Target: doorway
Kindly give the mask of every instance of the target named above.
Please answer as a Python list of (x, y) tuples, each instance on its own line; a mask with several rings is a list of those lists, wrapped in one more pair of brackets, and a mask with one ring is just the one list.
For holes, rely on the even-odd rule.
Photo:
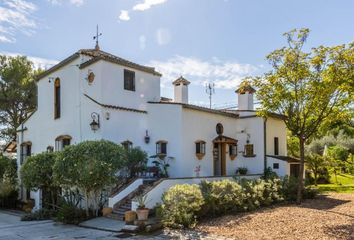
[(290, 176), (293, 177), (298, 178), (300, 175), (300, 164), (290, 164)]
[(214, 176), (225, 176), (226, 174), (226, 143), (217, 142), (219, 143), (214, 143), (213, 152), (213, 160)]

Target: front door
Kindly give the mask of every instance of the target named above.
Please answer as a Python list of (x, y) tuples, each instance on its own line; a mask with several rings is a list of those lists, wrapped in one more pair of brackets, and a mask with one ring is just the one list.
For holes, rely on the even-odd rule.
[(226, 174), (226, 143), (214, 143), (213, 153), (214, 163), (214, 176), (225, 176)]

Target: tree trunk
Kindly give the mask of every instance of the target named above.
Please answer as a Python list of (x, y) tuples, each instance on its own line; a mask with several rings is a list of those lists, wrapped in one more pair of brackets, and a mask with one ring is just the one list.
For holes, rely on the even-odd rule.
[(300, 148), (300, 169), (298, 179), (297, 197), (297, 201), (296, 199), (297, 204), (301, 204), (302, 200), (302, 196), (304, 185), (304, 167), (305, 149), (305, 139), (300, 136), (299, 138)]
[(85, 203), (86, 207), (85, 205), (86, 209), (86, 216), (89, 217), (89, 205), (88, 207), (89, 203), (88, 198), (88, 193), (86, 189), (85, 192)]
[(314, 173), (314, 185), (317, 186), (317, 184), (318, 174), (316, 170)]

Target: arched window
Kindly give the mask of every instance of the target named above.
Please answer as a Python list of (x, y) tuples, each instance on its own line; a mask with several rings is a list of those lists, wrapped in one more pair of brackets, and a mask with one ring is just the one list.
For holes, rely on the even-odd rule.
[(60, 151), (64, 149), (64, 147), (70, 145), (71, 143), (71, 139), (73, 138), (69, 135), (62, 135), (58, 136), (55, 140), (55, 149), (56, 151)]
[(54, 119), (56, 119), (60, 118), (61, 112), (61, 100), (60, 102), (61, 96), (61, 92), (60, 79), (58, 78), (56, 78), (54, 84)]
[(159, 155), (167, 155), (167, 141), (161, 140), (159, 141), (157, 141), (156, 144), (156, 154)]
[(25, 161), (27, 157), (31, 156), (32, 143), (29, 141), (25, 142), (23, 142), (20, 147), (21, 147), (20, 152), (20, 164), (23, 164), (24, 160)]
[(126, 150), (130, 150), (132, 148), (133, 144), (131, 141), (127, 140), (125, 142), (124, 140), (121, 144)]
[(198, 159), (201, 160), (204, 156), (205, 154), (206, 142), (202, 140), (199, 140), (195, 142), (196, 152), (195, 152)]

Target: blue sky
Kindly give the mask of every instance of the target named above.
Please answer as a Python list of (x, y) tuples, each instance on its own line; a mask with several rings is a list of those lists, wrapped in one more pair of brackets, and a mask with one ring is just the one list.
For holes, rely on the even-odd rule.
[(0, 0), (0, 54), (23, 54), (31, 57), (37, 64), (48, 67), (81, 48), (94, 48), (93, 37), (98, 23), (103, 34), (100, 40), (101, 49), (138, 63), (153, 66), (163, 73), (162, 84), (162, 95), (169, 97), (173, 96), (171, 82), (181, 74), (191, 81), (190, 90), (190, 102), (197, 104), (207, 104), (208, 100), (205, 90), (204, 83), (214, 81), (217, 87), (213, 102), (215, 107), (236, 104), (235, 89), (244, 76), (259, 74), (269, 69), (265, 57), (268, 53), (287, 44), (281, 34), (294, 28), (308, 27), (312, 30), (307, 44), (308, 48), (320, 45), (334, 45), (348, 43), (354, 40), (354, 0), (298, 0), (294, 1), (276, 0), (263, 1), (241, 0)]

